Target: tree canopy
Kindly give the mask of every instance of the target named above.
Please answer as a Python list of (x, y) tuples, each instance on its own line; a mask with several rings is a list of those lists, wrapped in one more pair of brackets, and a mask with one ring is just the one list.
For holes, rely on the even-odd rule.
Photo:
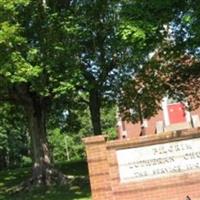
[(73, 22), (73, 18), (69, 10), (69, 5), (63, 5), (63, 8), (57, 3), (42, 1), (33, 1), (27, 0), (11, 1), (7, 2), (3, 0), (0, 3), (1, 15), (0, 24), (1, 28), (0, 37), (0, 48), (2, 53), (0, 55), (0, 79), (2, 84), (0, 86), (1, 101), (8, 101), (22, 106), (27, 117), (30, 136), (31, 138), (33, 160), (34, 165), (33, 170), (33, 180), (38, 183), (43, 182), (47, 184), (51, 182), (53, 173), (51, 164), (51, 160), (46, 133), (46, 114), (51, 104), (56, 101), (55, 99), (63, 95), (63, 90), (68, 96), (73, 89), (74, 82), (77, 82), (78, 74), (75, 64), (74, 58), (76, 47), (74, 44), (73, 37), (76, 33), (76, 26)]

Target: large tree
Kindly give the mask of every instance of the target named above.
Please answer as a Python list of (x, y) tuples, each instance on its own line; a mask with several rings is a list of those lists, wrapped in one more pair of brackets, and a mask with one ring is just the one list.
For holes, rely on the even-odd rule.
[(81, 31), (77, 39), (80, 50), (79, 56), (78, 54), (80, 70), (82, 74), (82, 82), (81, 86), (77, 87), (80, 91), (80, 93), (84, 93), (83, 98), (88, 105), (90, 110), (93, 127), (93, 131), (96, 135), (102, 133), (101, 122), (101, 106), (109, 100), (116, 100), (117, 95), (121, 92), (122, 85), (128, 80), (132, 79), (141, 68), (140, 66), (144, 64), (150, 52), (154, 51), (163, 38), (166, 34), (164, 30), (164, 25), (172, 21), (175, 16), (179, 13), (186, 3), (179, 0), (173, 1), (168, 1), (164, 2), (160, 0), (140, 1), (142, 0), (126, 1), (103, 0), (91, 1), (89, 0), (80, 2), (76, 8), (76, 14), (78, 16), (78, 25)]
[[(159, 104), (163, 96), (167, 95), (180, 101), (184, 101), (188, 102), (188, 109), (196, 109), (199, 105), (200, 99), (199, 84), (200, 78), (199, 62), (200, 64), (199, 55), (199, 11), (200, 3), (197, 1), (164, 1), (166, 2), (153, 1), (158, 3), (155, 10), (163, 8), (164, 9), (155, 23), (161, 25), (160, 34), (160, 39), (156, 45), (154, 50), (144, 61), (139, 70), (131, 81), (124, 81), (124, 84), (120, 100), (120, 107), (124, 114), (123, 117), (134, 122), (140, 121), (142, 123), (144, 118), (150, 117), (160, 108)], [(139, 4), (142, 6), (153, 9), (154, 5), (147, 3)], [(149, 18), (148, 12), (143, 13)], [(157, 19), (155, 15), (152, 19), (152, 20)], [(131, 113), (129, 109), (134, 109)], [(168, 12), (170, 8), (172, 10)]]
[(166, 90), (168, 90), (169, 95), (180, 100), (187, 101), (189, 109), (194, 109), (200, 106), (200, 92), (199, 88), (200, 80), (200, 55), (199, 51), (200, 45), (199, 29), (200, 11), (200, 1), (186, 1), (186, 5), (184, 10), (176, 17), (168, 27), (168, 38), (162, 44), (158, 52), (157, 60), (159, 64), (166, 84), (165, 83)]
[(75, 67), (74, 56), (76, 48), (73, 44), (73, 37), (76, 33), (76, 28), (73, 22), (73, 17), (69, 9), (71, 5), (70, 2), (52, 1), (38, 0), (40, 1), (24, 0), (14, 0), (8, 1), (0, 0), (0, 25), (1, 29), (0, 34), (0, 79), (1, 83), (0, 88), (0, 101), (8, 101), (21, 106), (27, 118), (32, 147), (33, 169), (32, 182), (39, 184), (50, 184), (58, 175), (57, 171), (53, 169), (52, 162), (47, 139), (46, 124), (46, 119), (49, 108), (56, 99), (62, 98), (64, 92), (69, 100), (72, 96), (69, 94), (73, 89), (73, 85), (76, 79), (77, 83), (77, 71)]
[(123, 119), (129, 120), (134, 123), (139, 121), (142, 126), (144, 118), (149, 118), (155, 114), (160, 107), (160, 103), (163, 96), (166, 95), (166, 78), (163, 80), (163, 68), (157, 60), (158, 51), (163, 48), (163, 44), (168, 40), (169, 34), (168, 28), (172, 23), (178, 19), (181, 13), (188, 9), (186, 1), (167, 1), (153, 0), (151, 1), (124, 1), (123, 6), (123, 21), (124, 25), (122, 33), (124, 41), (129, 49), (132, 58), (136, 55), (136, 60), (131, 60), (129, 69), (133, 69), (126, 76), (122, 75), (120, 82), (121, 87), (119, 92), (118, 99), (119, 110)]

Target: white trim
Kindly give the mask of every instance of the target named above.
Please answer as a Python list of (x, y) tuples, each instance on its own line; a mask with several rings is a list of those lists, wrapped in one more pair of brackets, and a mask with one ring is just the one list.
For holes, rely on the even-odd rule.
[(170, 105), (181, 104), (185, 104), (181, 102), (177, 102), (175, 103), (169, 103), (166, 105)]
[(164, 126), (166, 126), (170, 125), (169, 116), (168, 110), (168, 106), (167, 102), (168, 98), (166, 97), (164, 97), (162, 102), (162, 106), (164, 121)]
[(188, 107), (188, 103), (186, 102), (184, 102), (185, 108), (184, 112), (185, 110), (185, 114), (186, 122), (187, 122), (191, 124), (191, 114), (186, 108)]
[(185, 110), (185, 114), (186, 122), (191, 123), (191, 115), (189, 111)]
[(148, 127), (148, 120), (144, 119), (143, 122), (142, 126), (146, 128)]

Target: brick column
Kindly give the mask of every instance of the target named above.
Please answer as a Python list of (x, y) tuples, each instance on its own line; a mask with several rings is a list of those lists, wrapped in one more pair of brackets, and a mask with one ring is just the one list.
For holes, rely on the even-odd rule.
[(92, 200), (112, 200), (111, 190), (109, 172), (109, 167), (108, 163), (107, 156), (106, 142), (104, 136), (95, 136), (93, 137), (89, 137), (84, 139), (84, 142), (86, 146), (87, 159), (88, 163), (89, 172), (91, 189), (92, 193)]

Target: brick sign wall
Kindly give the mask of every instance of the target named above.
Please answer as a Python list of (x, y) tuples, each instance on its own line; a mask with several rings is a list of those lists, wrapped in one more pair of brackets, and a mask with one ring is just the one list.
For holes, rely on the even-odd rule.
[(92, 195), (92, 200), (176, 200), (185, 200), (187, 195), (193, 200), (200, 200), (200, 129), (189, 129), (191, 130), (167, 133), (160, 135), (146, 136), (128, 140), (124, 140), (106, 141), (103, 136), (97, 136), (86, 138), (84, 140), (86, 147)]

